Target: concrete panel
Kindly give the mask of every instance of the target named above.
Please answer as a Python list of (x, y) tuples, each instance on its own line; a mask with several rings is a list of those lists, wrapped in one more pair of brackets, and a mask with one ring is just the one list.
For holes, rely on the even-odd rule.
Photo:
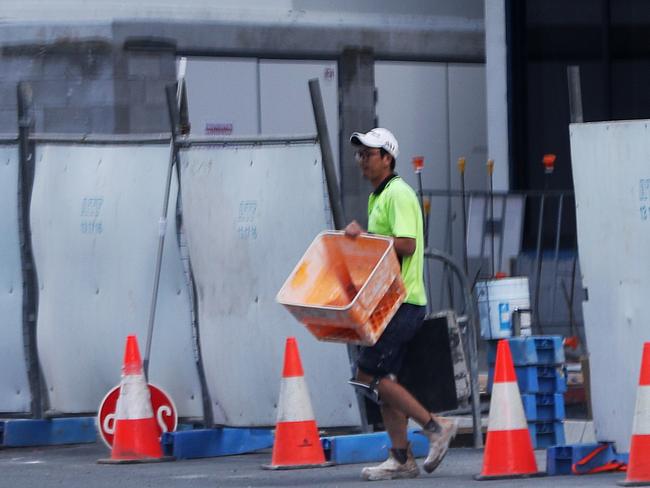
[(22, 312), (23, 296), (20, 248), (17, 216), (18, 149), (16, 145), (0, 145), (0, 314), (0, 328), (2, 336), (0, 343), (0, 413), (24, 413), (30, 411), (31, 396), (26, 369), (26, 359), (24, 354), (23, 331), (23, 317)]
[[(450, 64), (448, 68), (449, 102), (449, 120), (451, 183), (453, 189), (460, 189), (460, 174), (457, 168), (457, 159), (462, 156), (466, 158), (465, 185), (467, 190), (486, 190), (488, 186), (486, 163), (487, 159), (486, 94), (485, 65), (479, 64), (470, 64), (462, 65)], [(495, 171), (498, 163), (507, 174), (508, 161), (505, 159), (495, 162)]]
[(650, 262), (650, 249), (646, 244), (650, 239), (650, 170), (646, 162), (650, 159), (650, 133), (648, 121), (640, 121), (575, 124), (570, 125), (571, 154), (576, 201), (578, 247), (584, 287), (588, 290), (588, 300), (583, 303), (583, 310), (587, 343), (590, 354), (591, 390), (595, 431), (599, 441), (616, 441), (618, 452), (628, 452), (643, 343), (650, 340), (646, 307), (650, 284), (646, 263)]
[(351, 374), (345, 345), (318, 342), (275, 301), (275, 295), (314, 237), (326, 227), (324, 184), (319, 146), (313, 144), (193, 147), (182, 152), (181, 180), (185, 230), (198, 293), (198, 304), (202, 355), (216, 422), (231, 426), (267, 426), (275, 424), (285, 341), (287, 335), (297, 338), (318, 426), (325, 427), (360, 424), (354, 391), (345, 383)]
[[(140, 349), (144, 353), (159, 231), (159, 224), (169, 153), (168, 146), (108, 145), (60, 145), (38, 145), (36, 170), (31, 211), (34, 254), (39, 284), (38, 334), (37, 341), (51, 410), (66, 413), (95, 412), (104, 394), (119, 381), (126, 334), (134, 333), (138, 336)], [(172, 189), (150, 366), (150, 381), (169, 391), (182, 417), (202, 417), (200, 388), (195, 363), (190, 316), (190, 306), (176, 239), (174, 212), (178, 185), (174, 182)]]

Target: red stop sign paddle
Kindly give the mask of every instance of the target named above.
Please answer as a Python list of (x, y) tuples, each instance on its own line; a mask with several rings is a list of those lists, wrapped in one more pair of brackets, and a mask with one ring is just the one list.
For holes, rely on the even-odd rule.
[[(153, 413), (161, 435), (165, 432), (170, 432), (176, 429), (178, 421), (177, 410), (170, 396), (163, 390), (157, 387), (152, 384), (148, 384), (151, 398)], [(109, 391), (102, 401), (100, 405), (97, 417), (98, 427), (101, 438), (108, 447), (112, 449), (115, 425), (115, 416), (116, 406), (120, 391), (119, 385)]]

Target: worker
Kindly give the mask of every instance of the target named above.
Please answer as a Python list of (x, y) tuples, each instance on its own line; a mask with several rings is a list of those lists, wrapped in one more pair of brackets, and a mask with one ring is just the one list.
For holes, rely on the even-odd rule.
[[(435, 416), (424, 407), (411, 393), (398, 383), (397, 379), (407, 345), (422, 325), (426, 309), (426, 298), (423, 275), (424, 257), (424, 241), (422, 212), (415, 192), (395, 171), (396, 159), (399, 153), (398, 142), (392, 133), (384, 128), (375, 128), (366, 133), (353, 133), (349, 141), (358, 148), (355, 155), (363, 175), (371, 184), (374, 190), (368, 198), (368, 233), (393, 237), (394, 248), (401, 263), (401, 274), (406, 290), (406, 298), (374, 346), (361, 348), (357, 363), (356, 382), (366, 387), (379, 403), (383, 422), (391, 442), (389, 458), (377, 466), (362, 468), (362, 478), (366, 480), (384, 480), (416, 477), (420, 472), (407, 439), (407, 426), (409, 417), (422, 426), (422, 432), (429, 440), (429, 451), (423, 465), (425, 472), (433, 472), (443, 459), (457, 430), (457, 421)], [(352, 239), (365, 232), (357, 221), (352, 221), (345, 227), (345, 234)]]

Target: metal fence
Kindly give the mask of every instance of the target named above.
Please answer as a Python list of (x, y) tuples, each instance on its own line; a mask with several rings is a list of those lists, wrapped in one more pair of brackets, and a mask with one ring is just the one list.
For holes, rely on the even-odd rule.
[[(428, 248), (442, 250), (458, 263), (465, 272), (473, 290), (477, 281), (503, 275), (528, 277), (534, 333), (555, 333), (565, 335), (578, 335), (582, 336), (581, 283), (575, 232), (575, 204), (573, 191), (516, 191), (510, 192), (423, 190), (422, 195), (426, 218)], [(454, 281), (448, 267), (438, 261), (428, 259), (426, 269), (430, 312), (447, 308), (456, 309), (462, 315), (466, 307), (463, 301), (460, 285)]]

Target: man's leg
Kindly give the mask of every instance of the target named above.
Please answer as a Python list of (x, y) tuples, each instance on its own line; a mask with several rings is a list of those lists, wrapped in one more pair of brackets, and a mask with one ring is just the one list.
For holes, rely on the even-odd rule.
[[(426, 410), (413, 395), (390, 376), (380, 378), (377, 388), (382, 405), (381, 412), (385, 427), (394, 449), (402, 450), (408, 448), (407, 431), (408, 418), (412, 418), (422, 426), (424, 435), (428, 438), (430, 447), (429, 452), (423, 466), (426, 472), (433, 472), (444, 458), (451, 440), (455, 436), (457, 429), (457, 421), (449, 420), (434, 415)], [(370, 385), (375, 378), (361, 370), (357, 370), (357, 380)]]
[[(383, 400), (380, 405), (382, 418), (388, 435), (391, 441), (390, 457), (384, 462), (376, 466), (362, 468), (362, 478), (366, 480), (386, 480), (418, 477), (419, 469), (409, 445), (407, 437), (407, 426), (408, 418), (398, 409)], [(377, 383), (376, 378), (358, 369), (356, 380), (371, 386), (381, 392), (383, 379)]]
[(408, 446), (407, 431), (408, 418), (400, 411), (385, 403), (381, 404), (380, 409), (384, 425), (391, 441), (392, 447), (396, 449), (407, 449)]
[[(433, 418), (432, 414), (425, 409), (411, 393), (389, 376), (385, 376), (379, 382), (377, 387), (382, 404), (387, 405), (401, 415), (397, 417), (412, 418), (419, 424), (424, 427)], [(371, 384), (374, 379), (374, 377), (358, 369), (357, 374), (357, 380), (366, 384)], [(404, 439), (406, 438), (406, 421), (403, 423)], [(383, 418), (388, 432), (389, 427), (386, 423), (387, 419)], [(396, 427), (402, 424), (397, 422)], [(394, 418), (395, 414), (389, 413)], [(391, 441), (394, 436), (391, 435)], [(397, 437), (396, 441), (400, 441)]]

